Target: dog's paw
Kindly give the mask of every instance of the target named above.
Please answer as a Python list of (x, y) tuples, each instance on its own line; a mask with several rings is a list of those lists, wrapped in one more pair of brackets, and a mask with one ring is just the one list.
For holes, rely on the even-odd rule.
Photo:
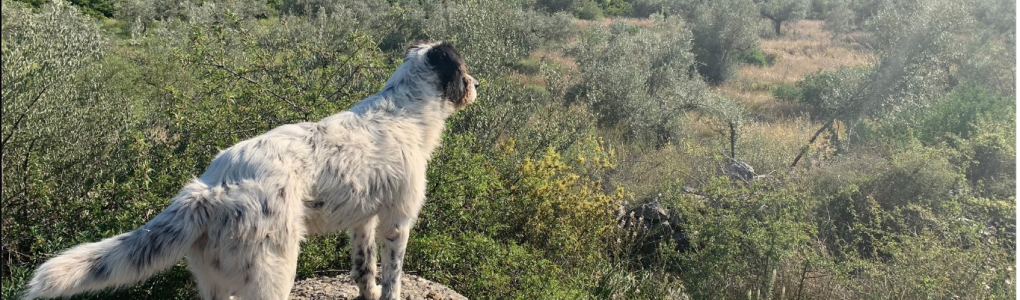
[(362, 299), (369, 300), (379, 300), (381, 297), (382, 292), (381, 287), (380, 285), (375, 285), (370, 288), (366, 289), (362, 289), (361, 292)]

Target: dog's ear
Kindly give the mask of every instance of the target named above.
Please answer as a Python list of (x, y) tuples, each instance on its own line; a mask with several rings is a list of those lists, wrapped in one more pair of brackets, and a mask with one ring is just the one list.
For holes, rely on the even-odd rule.
[(463, 59), (451, 44), (444, 42), (430, 48), (426, 54), (427, 63), (430, 65), (439, 78), (439, 87), (444, 97), (459, 107), (465, 105), (467, 101), (468, 91), (468, 83), (466, 77), (466, 67)]

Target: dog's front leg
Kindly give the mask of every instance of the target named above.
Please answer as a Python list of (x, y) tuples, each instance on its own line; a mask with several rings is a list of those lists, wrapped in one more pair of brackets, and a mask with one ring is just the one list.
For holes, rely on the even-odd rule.
[(373, 300), (380, 299), (381, 292), (379, 287), (376, 283), (376, 259), (375, 230), (377, 219), (373, 217), (361, 225), (353, 227), (350, 231), (352, 246), (352, 257), (353, 261), (352, 272), (353, 279), (357, 284), (363, 298), (367, 300)]
[(403, 214), (394, 212), (390, 212), (380, 216), (381, 218), (379, 228), (380, 234), (383, 238), (380, 243), (382, 250), (381, 256), (382, 262), (382, 295), (381, 299), (388, 300), (394, 300), (400, 298), (401, 286), (402, 263), (404, 256), (410, 230), (413, 225), (414, 217)]

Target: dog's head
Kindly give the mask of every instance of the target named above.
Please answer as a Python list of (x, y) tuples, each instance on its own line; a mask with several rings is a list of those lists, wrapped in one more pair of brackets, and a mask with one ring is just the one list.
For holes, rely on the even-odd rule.
[(469, 75), (464, 60), (451, 44), (445, 42), (419, 44), (408, 48), (405, 58), (405, 64), (412, 64), (420, 67), (426, 71), (428, 79), (440, 93), (443, 100), (449, 102), (456, 109), (460, 109), (471, 103), (476, 99), (479, 82)]

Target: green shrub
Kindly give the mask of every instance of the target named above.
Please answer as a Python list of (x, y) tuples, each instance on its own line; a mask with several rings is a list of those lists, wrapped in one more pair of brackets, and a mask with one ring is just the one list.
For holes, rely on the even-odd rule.
[[(567, 39), (573, 35), (573, 27), (570, 23), (570, 16), (564, 13), (560, 13), (549, 15), (520, 7), (520, 3), (497, 1), (481, 1), (477, 2), (446, 2), (424, 3), (410, 2), (396, 10), (392, 17), (398, 20), (386, 20), (379, 26), (390, 23), (383, 30), (393, 27), (409, 29), (408, 33), (396, 32), (395, 35), (400, 37), (400, 42), (393, 45), (398, 53), (416, 40), (442, 40), (452, 42), (468, 62), (472, 74), (479, 78), (493, 78), (507, 73), (514, 63), (529, 56), (532, 51), (542, 46), (558, 43)], [(438, 13), (443, 17), (432, 17)]]
[(806, 221), (806, 213), (812, 208), (803, 193), (793, 188), (782, 187), (773, 182), (760, 181), (749, 187), (734, 183), (724, 177), (715, 177), (708, 180), (707, 184), (702, 185), (697, 195), (681, 193), (679, 188), (676, 194), (667, 196), (665, 203), (673, 207), (682, 223), (677, 225), (685, 233), (693, 249), (686, 251), (671, 251), (663, 254), (663, 264), (666, 269), (678, 272), (694, 298), (743, 298), (752, 290), (763, 298), (780, 293), (777, 284), (777, 273), (781, 267), (792, 260), (793, 256), (810, 237), (811, 224)]
[(678, 138), (680, 129), (678, 122), (683, 112), (712, 106), (712, 100), (706, 96), (707, 86), (690, 71), (697, 64), (690, 50), (690, 34), (677, 18), (655, 19), (655, 27), (631, 34), (627, 24), (618, 22), (608, 29), (596, 27), (582, 34), (577, 45), (568, 52), (575, 57), (583, 77), (581, 83), (575, 87), (568, 99), (581, 102), (589, 106), (603, 128), (614, 128), (622, 131), (628, 141), (643, 143), (660, 147)]
[(665, 11), (669, 12), (669, 5), (671, 1), (663, 0), (631, 0), (627, 2), (632, 6), (632, 8), (634, 17), (648, 17), (652, 15), (652, 14), (661, 13)]
[(759, 18), (758, 8), (750, 0), (726, 0), (699, 4), (687, 16), (693, 36), (693, 50), (699, 63), (697, 69), (707, 82), (714, 84), (719, 84), (731, 78), (739, 68), (741, 60), (741, 53), (757, 47), (757, 31), (755, 27)]
[(578, 0), (537, 0), (535, 4), (537, 8), (543, 9), (549, 12), (555, 13), (556, 12), (564, 12), (571, 11), (577, 4)]
[(603, 17), (603, 11), (601, 7), (596, 2), (592, 1), (586, 1), (578, 5), (574, 6), (573, 10), (573, 14), (576, 18), (584, 20), (601, 20)]
[(634, 13), (633, 9), (632, 4), (626, 1), (606, 1), (602, 3), (603, 9), (606, 15), (613, 16), (629, 16)]
[(834, 71), (806, 75), (804, 79), (796, 84), (801, 91), (801, 101), (814, 107), (816, 112), (812, 117), (821, 120), (838, 119), (848, 123), (855, 121), (865, 110), (870, 109), (863, 104), (861, 88), (870, 70), (864, 67), (842, 67)]
[(101, 67), (110, 47), (95, 20), (81, 13), (77, 8), (58, 1), (35, 12), (20, 3), (3, 1), (2, 48), (3, 105), (2, 124), (3, 146), (3, 255), (8, 258), (4, 267), (19, 266), (39, 262), (43, 254), (71, 244), (66, 237), (83, 238), (74, 228), (96, 228), (100, 220), (81, 218), (80, 213), (97, 212), (103, 207), (92, 202), (99, 186), (117, 179), (116, 175), (128, 164), (118, 149), (128, 143), (122, 131), (137, 123), (132, 98), (116, 97), (112, 94), (121, 83), (111, 82), (117, 69)]
[(755, 48), (748, 51), (744, 51), (742, 54), (743, 59), (745, 64), (748, 64), (760, 67), (766, 67), (770, 64), (764, 52), (762, 52), (760, 48)]
[(966, 177), (981, 196), (1002, 199), (1015, 197), (1016, 167), (1016, 144), (1015, 123), (1012, 109), (998, 112), (1008, 116), (1005, 120), (988, 120), (996, 118), (981, 118), (974, 125), (973, 137), (961, 145), (962, 151), (969, 156), (969, 165), (963, 165), (966, 169)]
[(417, 235), (409, 242), (406, 268), (426, 272), (432, 280), (444, 284), (465, 295), (472, 295), (472, 299), (577, 299), (586, 297), (586, 292), (572, 285), (567, 276), (567, 272), (551, 261), (544, 259), (543, 253), (524, 246), (500, 243), (484, 235), (473, 233), (466, 233), (462, 235)]
[(772, 91), (773, 97), (778, 100), (790, 102), (798, 102), (803, 98), (801, 89), (797, 88), (796, 86), (784, 84), (779, 84), (774, 87)]
[(951, 135), (962, 138), (968, 139), (972, 137), (979, 119), (983, 118), (988, 122), (999, 122), (1004, 123), (1011, 122), (1011, 116), (1015, 106), (1014, 99), (997, 95), (980, 86), (966, 85), (955, 89), (951, 93), (934, 105), (925, 119), (919, 122), (921, 139), (930, 143), (934, 143)]

